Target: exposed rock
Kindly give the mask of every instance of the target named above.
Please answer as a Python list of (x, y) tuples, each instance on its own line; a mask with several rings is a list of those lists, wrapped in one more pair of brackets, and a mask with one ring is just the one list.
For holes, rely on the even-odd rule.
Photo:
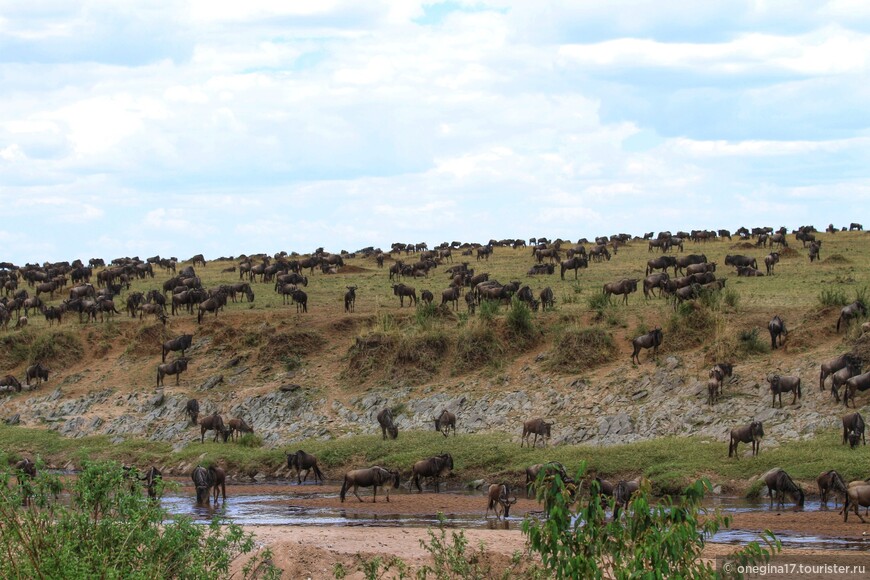
[(284, 384), (279, 387), (279, 391), (284, 392), (294, 392), (300, 389), (301, 387), (300, 385), (296, 384)]
[(201, 386), (199, 390), (209, 390), (222, 383), (224, 379), (223, 375), (218, 375), (210, 378)]

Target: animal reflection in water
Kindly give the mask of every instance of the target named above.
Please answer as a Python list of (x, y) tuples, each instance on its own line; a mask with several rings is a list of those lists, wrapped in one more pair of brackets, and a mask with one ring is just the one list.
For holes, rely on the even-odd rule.
[(353, 487), (353, 493), (361, 503), (363, 500), (358, 494), (358, 487), (373, 487), (373, 503), (376, 503), (376, 495), (378, 486), (383, 487), (386, 491), (386, 501), (389, 502), (389, 496), (390, 484), (394, 489), (398, 489), (400, 482), (400, 474), (397, 469), (389, 470), (383, 468), (379, 466), (374, 466), (370, 468), (354, 470), (346, 473), (344, 479), (340, 493), (340, 499), (342, 503), (345, 501), (346, 494), (349, 488)]

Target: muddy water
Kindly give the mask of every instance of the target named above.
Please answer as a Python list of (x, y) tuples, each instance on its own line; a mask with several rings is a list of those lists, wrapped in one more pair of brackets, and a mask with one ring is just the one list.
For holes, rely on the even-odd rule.
[[(487, 503), (484, 492), (445, 488), (438, 494), (412, 494), (405, 489), (391, 490), (392, 502), (387, 504), (380, 492), (377, 504), (372, 504), (369, 490), (361, 490), (360, 494), (367, 503), (360, 503), (349, 493), (347, 503), (340, 503), (337, 482), (328, 482), (324, 485), (292, 485), (283, 482), (275, 484), (237, 485), (228, 486), (228, 499), (215, 505), (196, 506), (192, 489), (186, 486), (166, 494), (161, 503), (172, 514), (188, 516), (203, 524), (217, 516), (241, 525), (402, 527), (429, 527), (438, 525), (437, 512), (443, 513), (446, 527), (481, 529), (519, 529), (524, 515), (539, 508), (530, 500), (521, 499), (516, 513), (506, 520), (487, 519), (482, 512)], [(749, 500), (741, 498), (717, 497), (707, 501), (707, 508), (720, 508), (723, 513), (735, 516), (761, 517), (774, 531), (785, 547), (866, 551), (870, 551), (870, 538), (856, 534), (818, 534), (778, 529), (774, 526), (780, 514), (776, 507), (770, 508), (766, 500)], [(757, 530), (733, 528), (719, 532), (710, 540), (716, 543), (742, 545), (759, 538)], [(817, 512), (820, 517), (843, 520), (834, 507), (825, 508), (816, 501), (807, 501), (802, 512)]]

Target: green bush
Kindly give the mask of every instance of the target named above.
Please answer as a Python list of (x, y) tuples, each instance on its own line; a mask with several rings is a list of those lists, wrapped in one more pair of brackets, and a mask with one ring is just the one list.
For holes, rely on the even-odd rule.
[(507, 313), (506, 319), (508, 326), (512, 332), (518, 335), (526, 337), (532, 334), (534, 330), (534, 326), (532, 320), (531, 311), (526, 303), (514, 297), (511, 302), (511, 306)]
[[(707, 540), (719, 530), (730, 526), (730, 518), (716, 510), (712, 512), (701, 507), (705, 492), (712, 487), (708, 480), (698, 481), (686, 488), (681, 497), (675, 502), (667, 498), (651, 503), (649, 487), (644, 484), (618, 516), (608, 520), (594, 480), (585, 506), (577, 500), (576, 494), (557, 476), (549, 478), (543, 469), (537, 480), (537, 497), (545, 507), (545, 519), (525, 518), (522, 527), (532, 551), (539, 554), (545, 571), (552, 577), (593, 579), (611, 577), (618, 579), (637, 578), (705, 578), (719, 575), (710, 562), (702, 559), (701, 554)], [(768, 531), (763, 538), (767, 546), (752, 542), (729, 557), (742, 564), (769, 560), (770, 556), (781, 550), (781, 543)], [(580, 481), (586, 468), (582, 465), (575, 481)], [(613, 499), (608, 507), (613, 509)]]
[(759, 327), (753, 327), (752, 329), (739, 331), (738, 336), (738, 347), (742, 354), (746, 355), (763, 354), (770, 352), (770, 347), (766, 341), (761, 339), (759, 335)]
[(667, 328), (669, 336), (679, 337), (679, 341), (670, 341), (666, 344), (670, 349), (689, 348), (714, 340), (717, 328), (715, 312), (699, 303), (691, 302), (684, 302), (678, 306), (676, 311), (669, 318)]
[(845, 306), (848, 302), (846, 295), (845, 290), (841, 288), (823, 288), (820, 292), (818, 298), (819, 303), (824, 307), (840, 307)]
[(554, 370), (564, 372), (577, 373), (582, 372), (611, 361), (616, 355), (618, 351), (612, 336), (609, 332), (599, 327), (593, 327), (584, 329), (570, 328), (562, 332), (558, 338), (549, 359), (548, 366)]
[[(216, 518), (209, 526), (195, 525), (186, 517), (169, 518), (164, 508), (144, 495), (138, 481), (127, 479), (119, 463), (112, 462), (86, 462), (81, 473), (70, 490), (70, 503), (66, 505), (54, 499), (61, 486), (57, 477), (38, 467), (38, 475), (27, 486), (33, 508), (21, 510), (23, 488), (17, 485), (9, 487), (10, 473), (0, 473), (0, 548), (5, 555), (0, 561), (0, 577), (11, 578), (229, 578), (229, 565), (235, 557), (252, 551), (255, 546), (252, 534), (245, 534), (236, 524), (223, 524)], [(260, 577), (277, 578), (281, 573), (268, 562), (270, 554), (266, 550), (244, 567), (245, 578), (254, 570)]]
[(726, 305), (732, 308), (737, 308), (739, 302), (740, 294), (732, 288), (729, 288), (722, 291), (722, 299)]
[(496, 300), (483, 299), (480, 303), (478, 311), (479, 313), (479, 318), (486, 323), (491, 323), (499, 313), (500, 302)]

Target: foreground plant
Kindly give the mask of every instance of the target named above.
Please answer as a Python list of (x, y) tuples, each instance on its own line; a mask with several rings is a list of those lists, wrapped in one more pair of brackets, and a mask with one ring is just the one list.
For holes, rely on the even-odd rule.
[[(542, 565), (548, 574), (557, 578), (712, 578), (718, 575), (712, 564), (702, 559), (701, 554), (707, 540), (720, 530), (730, 525), (730, 518), (721, 514), (718, 509), (711, 512), (700, 505), (705, 493), (712, 488), (708, 480), (700, 480), (689, 486), (676, 502), (666, 499), (651, 506), (649, 489), (642, 485), (617, 518), (608, 521), (597, 483), (593, 479), (588, 502), (580, 502), (558, 475), (548, 476), (542, 471), (537, 480), (537, 497), (545, 506), (546, 519), (527, 518), (523, 523), (523, 533), (528, 536), (531, 551), (540, 554)], [(747, 564), (768, 559), (781, 549), (781, 544), (769, 531), (762, 537), (766, 545), (752, 542), (730, 557), (735, 561)], [(580, 481), (585, 469), (583, 465), (575, 480)]]
[[(168, 514), (158, 503), (146, 498), (137, 479), (127, 478), (120, 464), (113, 462), (86, 462), (81, 473), (71, 488), (69, 506), (57, 501), (62, 488), (57, 477), (40, 468), (36, 477), (27, 486), (9, 485), (12, 476), (8, 471), (0, 472), (0, 549), (5, 557), (0, 559), (0, 578), (228, 578), (230, 564), (236, 557), (254, 550), (253, 535), (245, 533), (235, 524), (222, 525), (217, 518), (208, 526), (196, 525), (188, 518), (167, 519)], [(269, 561), (270, 554), (264, 552), (252, 559), (242, 572), (246, 578), (277, 578), (280, 574)], [(28, 507), (22, 507), (25, 492), (30, 495)]]

